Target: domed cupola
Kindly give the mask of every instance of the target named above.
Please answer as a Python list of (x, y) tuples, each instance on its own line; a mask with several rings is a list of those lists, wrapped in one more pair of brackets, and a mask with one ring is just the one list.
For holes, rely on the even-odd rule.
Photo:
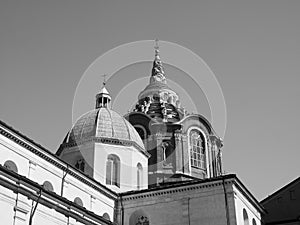
[(125, 144), (129, 144), (134, 145), (142, 151), (145, 151), (143, 143), (133, 126), (122, 116), (117, 113), (111, 109), (111, 97), (105, 86), (105, 82), (103, 82), (103, 86), (100, 91), (96, 96), (96, 105), (95, 109), (88, 112), (82, 115), (75, 123), (68, 134), (63, 144), (76, 145), (81, 143), (92, 139), (99, 138), (103, 141), (107, 139), (113, 139), (113, 143), (117, 144), (119, 142)]
[[(118, 187), (115, 191), (123, 191), (135, 189), (137, 187), (136, 182), (131, 180), (137, 179), (135, 177), (119, 178), (119, 181), (116, 180), (117, 173), (113, 170), (122, 169), (125, 174), (136, 174), (136, 170), (132, 172), (138, 163), (145, 169), (147, 169), (147, 162), (149, 155), (145, 149), (143, 142), (134, 127), (122, 116), (111, 109), (111, 97), (105, 86), (105, 81), (101, 90), (96, 96), (96, 104), (95, 109), (83, 114), (75, 123), (68, 133), (56, 154), (65, 161), (83, 172), (101, 182)], [(118, 162), (118, 168), (110, 169), (109, 174), (112, 182), (107, 182), (107, 176), (106, 159), (111, 163)], [(145, 179), (144, 184), (137, 184), (140, 188), (148, 182)]]
[(158, 40), (156, 40), (155, 51), (155, 58), (153, 62), (153, 65), (149, 84), (146, 87), (138, 96), (138, 102), (134, 110), (138, 112), (142, 112), (148, 115), (155, 120), (165, 122), (176, 122), (180, 120), (182, 116), (182, 114), (179, 109), (180, 107), (180, 103), (178, 95), (167, 85), (167, 81), (165, 75), (164, 69), (160, 58), (159, 51)]

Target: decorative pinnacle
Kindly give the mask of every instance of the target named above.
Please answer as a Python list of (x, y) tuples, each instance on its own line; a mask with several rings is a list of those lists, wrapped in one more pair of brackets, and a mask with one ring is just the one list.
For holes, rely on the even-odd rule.
[(161, 60), (159, 54), (159, 40), (157, 39), (155, 39), (155, 47), (154, 45), (155, 53), (155, 58), (153, 62), (153, 65), (152, 70), (150, 83), (157, 81), (165, 83), (166, 82), (164, 74), (164, 72)]

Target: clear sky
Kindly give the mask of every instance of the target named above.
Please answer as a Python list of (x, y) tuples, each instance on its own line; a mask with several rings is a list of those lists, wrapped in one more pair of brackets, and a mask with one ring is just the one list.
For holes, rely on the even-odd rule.
[[(7, 123), (50, 150), (55, 152), (72, 123), (72, 104), (76, 87), (84, 72), (93, 61), (111, 48), (130, 42), (158, 38), (162, 40), (177, 43), (190, 49), (203, 58), (216, 76), (223, 91), (227, 108), (227, 125), (223, 153), (225, 170), (229, 173), (236, 173), (253, 194), (260, 200), (300, 175), (298, 142), (300, 122), (299, 87), (300, 31), (299, 27), (300, 15), (300, 1), (259, 0), (245, 1), (229, 1), (225, 0), (215, 1), (178, 1), (174, 0), (164, 1), (95, 1), (65, 0), (61, 1), (29, 0), (18, 1), (12, 0), (1, 0), (0, 8), (0, 119)], [(145, 76), (150, 73), (150, 64), (132, 66), (120, 70), (126, 74), (137, 71)], [(208, 116), (207, 105), (204, 98), (203, 103), (203, 114)], [(94, 105), (94, 95), (87, 100)], [(133, 90), (137, 95), (141, 90)]]

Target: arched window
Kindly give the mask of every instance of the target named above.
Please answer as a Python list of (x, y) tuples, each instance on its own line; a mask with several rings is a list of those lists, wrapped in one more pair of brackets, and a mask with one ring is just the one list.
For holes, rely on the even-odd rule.
[(139, 162), (137, 165), (137, 189), (140, 190), (142, 186), (142, 182), (143, 178), (142, 173), (143, 175), (143, 168), (141, 164)]
[(53, 192), (54, 190), (53, 185), (50, 183), (52, 182), (46, 181), (42, 184), (44, 185), (42, 185), (45, 190)]
[(80, 159), (76, 161), (75, 168), (80, 170), (80, 171), (84, 172), (85, 168), (85, 163), (83, 159)]
[(120, 187), (120, 160), (118, 156), (114, 155), (109, 155), (107, 159), (106, 166), (106, 184), (111, 185), (116, 185), (114, 186)]
[(74, 203), (78, 205), (83, 207), (83, 200), (82, 202), (81, 198), (77, 197), (74, 199)]
[(254, 218), (252, 220), (252, 225), (257, 225), (257, 224)]
[(137, 223), (135, 224), (138, 225), (149, 225), (149, 221), (147, 217), (145, 216), (140, 216), (138, 219)]
[(130, 215), (129, 220), (129, 225), (150, 225), (150, 219), (148, 215), (142, 210), (144, 209), (141, 209), (137, 210)]
[(199, 130), (195, 129), (192, 129), (189, 134), (189, 140), (190, 152), (190, 156), (191, 166), (198, 168), (205, 169), (206, 169), (205, 147), (205, 142), (204, 138), (202, 134)]
[(243, 211), (243, 215), (244, 225), (249, 225), (249, 221), (247, 212), (244, 208)]
[(110, 222), (110, 217), (108, 213), (104, 213), (102, 217), (105, 219), (109, 220)]
[(7, 160), (4, 164), (4, 167), (7, 169), (16, 173), (18, 173), (18, 169), (16, 164), (12, 161), (11, 160)]

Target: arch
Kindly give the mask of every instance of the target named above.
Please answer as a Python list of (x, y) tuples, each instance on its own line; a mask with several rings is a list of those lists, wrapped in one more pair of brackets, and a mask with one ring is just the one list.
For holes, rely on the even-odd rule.
[(155, 123), (150, 116), (141, 112), (131, 112), (125, 115), (124, 116), (124, 117), (131, 125), (135, 127), (136, 125), (141, 126), (145, 129), (147, 135), (151, 134), (150, 129), (152, 123)]
[(141, 209), (139, 209), (132, 213), (129, 219), (129, 225), (150, 225), (150, 219), (148, 215)]
[(249, 221), (248, 214), (246, 210), (247, 209), (243, 209), (243, 215), (244, 225), (249, 225)]
[(252, 225), (257, 225), (256, 221), (253, 217), (252, 221)]
[(82, 207), (83, 207), (83, 202), (81, 198), (77, 197), (74, 199), (74, 203)]
[(195, 120), (200, 122), (207, 130), (207, 131), (210, 135), (212, 134), (216, 134), (216, 133), (213, 128), (209, 121), (203, 116), (199, 114), (190, 114), (192, 115), (188, 115), (184, 117), (183, 118), (181, 121), (177, 122), (179, 124), (183, 124), (183, 125), (187, 123), (187, 121), (191, 120)]
[(44, 185), (42, 185), (45, 190), (53, 192), (54, 190), (52, 183), (48, 181), (46, 181), (42, 184)]
[(109, 156), (108, 154), (106, 165), (106, 184), (110, 185), (114, 185), (118, 187), (120, 187), (120, 159), (117, 155), (111, 154)]
[(110, 221), (110, 217), (108, 213), (104, 213), (102, 216), (103, 218)]
[(141, 125), (137, 124), (136, 124), (134, 125), (133, 125), (136, 130), (140, 136), (143, 141), (145, 140), (147, 136), (147, 132), (145, 128)]
[(140, 190), (143, 184), (143, 168), (140, 162), (139, 164), (138, 162), (137, 167), (137, 189)]
[(144, 216), (142, 216), (138, 217), (138, 219), (136, 225), (149, 225), (150, 224), (149, 221), (148, 217)]
[(4, 167), (7, 169), (16, 173), (18, 173), (18, 168), (16, 164), (16, 163), (11, 160), (7, 160), (4, 164)]
[(207, 153), (206, 140), (205, 136), (201, 130), (197, 127), (192, 127), (188, 129), (188, 137), (189, 155), (190, 163), (191, 167), (194, 167), (199, 169), (206, 170), (207, 166), (207, 161), (208, 157)]

